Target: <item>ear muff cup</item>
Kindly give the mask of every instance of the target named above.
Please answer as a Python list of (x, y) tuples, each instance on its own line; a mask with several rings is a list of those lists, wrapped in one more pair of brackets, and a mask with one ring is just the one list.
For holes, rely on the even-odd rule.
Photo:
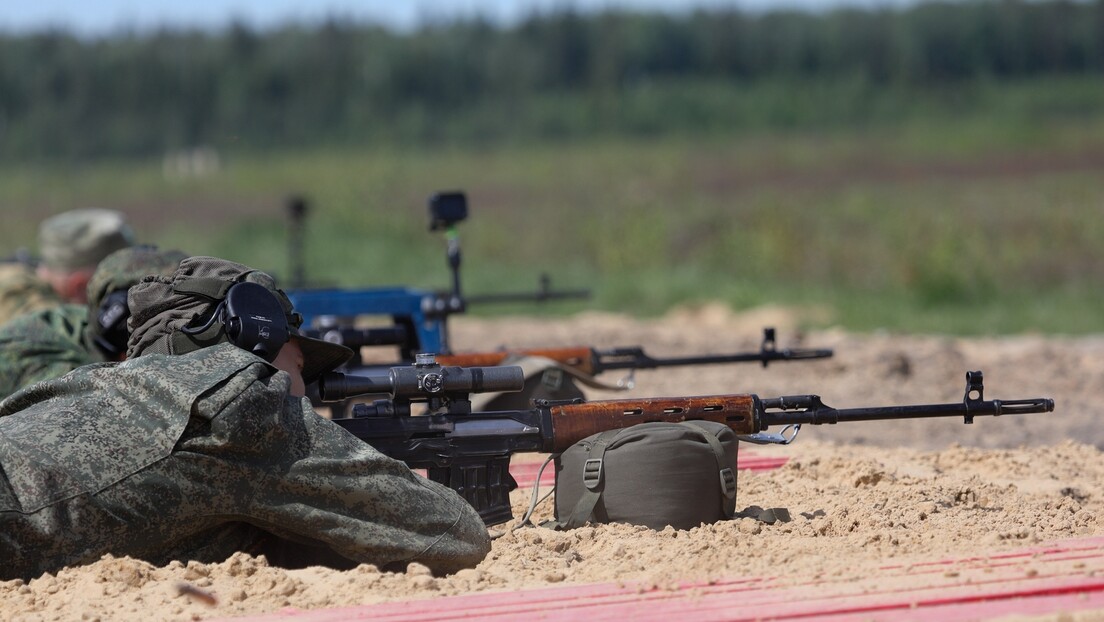
[(259, 284), (250, 282), (241, 282), (232, 286), (227, 292), (221, 312), (223, 325), (227, 335), (232, 343), (270, 362), (274, 360), (283, 346), (290, 339), (290, 332), (285, 310), (275, 295), (271, 291)]

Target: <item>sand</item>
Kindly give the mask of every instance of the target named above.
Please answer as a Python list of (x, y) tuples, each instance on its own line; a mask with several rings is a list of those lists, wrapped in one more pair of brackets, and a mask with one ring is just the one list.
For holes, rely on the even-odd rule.
[[(784, 309), (763, 309), (737, 315), (713, 306), (676, 312), (652, 322), (593, 312), (558, 320), (456, 318), (452, 332), (455, 350), (487, 349), (494, 346), (643, 345), (653, 357), (755, 349), (764, 325), (778, 326), (780, 346), (831, 347), (837, 356), (823, 361), (770, 365), (730, 365), (637, 372), (635, 389), (626, 393), (588, 392), (591, 398), (755, 392), (764, 397), (815, 392), (833, 406), (848, 407), (960, 401), (967, 369), (985, 371), (985, 399), (1053, 397), (1058, 407), (1052, 414), (978, 418), (971, 427), (956, 419), (806, 427), (792, 446), (740, 447), (757, 455), (790, 458), (779, 470), (739, 473), (738, 518), (685, 531), (654, 531), (630, 525), (597, 525), (566, 532), (509, 524), (499, 530), (491, 553), (477, 568), (438, 578), (416, 563), (404, 573), (383, 573), (368, 565), (344, 573), (320, 568), (286, 571), (241, 553), (220, 564), (173, 564), (161, 569), (133, 559), (105, 557), (97, 563), (24, 582), (0, 582), (0, 620), (191, 620), (334, 607), (481, 592), (597, 582), (628, 582), (661, 588), (683, 582), (747, 576), (771, 576), (779, 586), (805, 584), (822, 577), (842, 582), (874, 575), (887, 566), (903, 567), (935, 559), (985, 557), (1004, 551), (1064, 539), (1104, 535), (1101, 521), (1104, 432), (1096, 422), (1098, 400), (1104, 397), (1104, 337), (1009, 336), (978, 338), (847, 333), (839, 330), (796, 332), (801, 318)], [(1018, 619), (1089, 620), (1104, 618), (1100, 612)], [(528, 501), (528, 491), (514, 491), (514, 512), (520, 515)], [(1087, 560), (1082, 570), (1088, 576), (1104, 572), (1103, 561)], [(537, 520), (551, 517), (551, 500), (538, 508)]]

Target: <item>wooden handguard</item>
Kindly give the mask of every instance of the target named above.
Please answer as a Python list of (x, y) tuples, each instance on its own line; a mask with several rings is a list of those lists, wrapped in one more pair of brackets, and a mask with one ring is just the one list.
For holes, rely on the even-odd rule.
[(680, 422), (690, 420), (706, 420), (725, 424), (738, 434), (752, 434), (758, 432), (757, 399), (753, 394), (668, 398), (654, 398), (611, 400), (574, 404), (562, 404), (549, 407), (552, 423), (553, 451), (560, 452), (590, 435), (604, 431), (649, 422)]
[(500, 366), (509, 356), (536, 356), (551, 359), (565, 366), (574, 368), (586, 374), (594, 375), (593, 352), (589, 347), (571, 347), (565, 348), (531, 349), (515, 349), (492, 352), (484, 352), (441, 355), (436, 356), (437, 363), (443, 366), (478, 367)]

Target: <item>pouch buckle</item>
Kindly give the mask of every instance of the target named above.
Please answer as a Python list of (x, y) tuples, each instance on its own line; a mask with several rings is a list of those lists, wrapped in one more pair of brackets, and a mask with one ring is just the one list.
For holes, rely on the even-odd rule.
[(736, 475), (732, 468), (725, 468), (719, 472), (721, 489), (725, 497), (729, 499), (734, 499), (737, 491), (737, 482)]
[(603, 461), (601, 458), (586, 460), (583, 467), (583, 482), (588, 490), (595, 490), (600, 486), (601, 482), (603, 466)]

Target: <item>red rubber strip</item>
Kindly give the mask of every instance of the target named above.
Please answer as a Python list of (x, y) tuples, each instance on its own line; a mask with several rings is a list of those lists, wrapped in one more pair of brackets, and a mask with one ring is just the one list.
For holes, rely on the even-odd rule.
[(1032, 615), (1069, 611), (1104, 609), (1104, 578), (1093, 576), (1104, 570), (1104, 537), (1064, 541), (982, 557), (942, 560), (905, 567), (888, 567), (877, 577), (845, 581), (819, 580), (805, 585), (778, 587), (770, 578), (744, 578), (708, 583), (689, 583), (669, 589), (614, 583), (575, 585), (508, 592), (486, 593), (326, 610), (277, 612), (262, 616), (238, 618), (236, 622), (290, 620), (297, 622), (336, 622), (340, 620), (432, 621), (437, 620), (490, 620), (601, 621), (670, 622), (673, 618), (700, 621), (781, 620), (828, 622), (863, 620), (907, 621), (936, 620), (954, 622), (1017, 614)]

